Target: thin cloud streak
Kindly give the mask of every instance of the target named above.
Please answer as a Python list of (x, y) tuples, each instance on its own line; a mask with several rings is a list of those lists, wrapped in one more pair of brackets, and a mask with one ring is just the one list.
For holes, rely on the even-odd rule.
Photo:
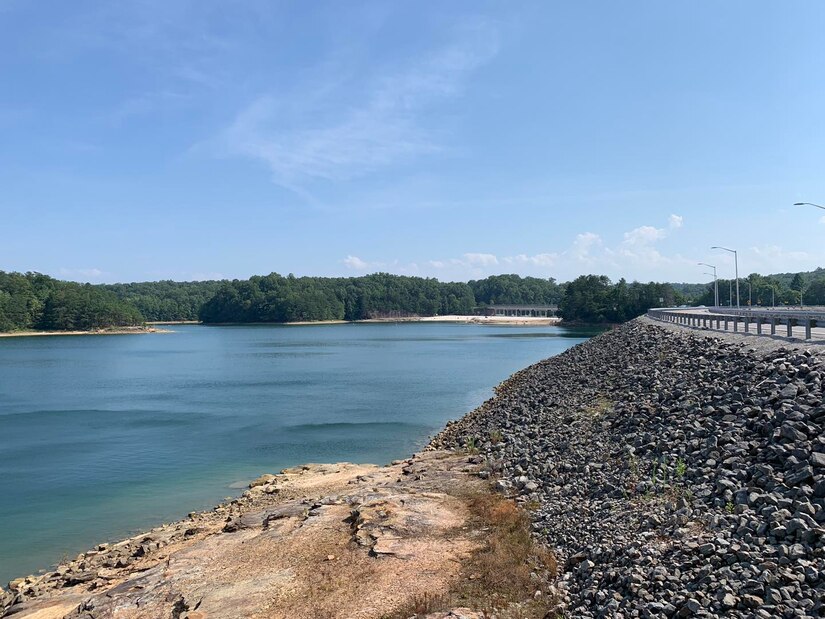
[(322, 77), (320, 84), (311, 88), (308, 99), (304, 100), (304, 93), (295, 93), (292, 98), (261, 95), (242, 109), (230, 125), (210, 146), (217, 155), (246, 157), (266, 163), (275, 183), (292, 190), (317, 181), (343, 181), (366, 175), (378, 169), (439, 152), (444, 148), (426, 127), (420, 116), (434, 103), (460, 95), (470, 74), (493, 58), (499, 52), (497, 31), (484, 21), (461, 30), (452, 44), (395, 73), (370, 80), (361, 101), (346, 106), (336, 85), (340, 71)]

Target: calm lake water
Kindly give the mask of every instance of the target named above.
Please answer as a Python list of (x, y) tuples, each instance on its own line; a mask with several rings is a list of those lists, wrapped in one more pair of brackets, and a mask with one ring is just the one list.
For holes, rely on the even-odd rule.
[(0, 582), (35, 571), (101, 542), (117, 539), (215, 504), (258, 475), (305, 462), (343, 461), (386, 463), (416, 451), (450, 419), (458, 418), (491, 396), (493, 387), (513, 372), (587, 339), (594, 332), (556, 327), (505, 327), (418, 323), (297, 326), (174, 327), (175, 333), (113, 336), (0, 338)]

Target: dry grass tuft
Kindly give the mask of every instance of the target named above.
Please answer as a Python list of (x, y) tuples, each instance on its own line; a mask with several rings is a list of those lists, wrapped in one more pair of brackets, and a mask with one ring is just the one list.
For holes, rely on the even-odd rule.
[(482, 545), (465, 563), (461, 576), (446, 595), (430, 596), (412, 601), (387, 619), (397, 619), (422, 616), (426, 614), (458, 607), (467, 607), (505, 619), (543, 619), (555, 604), (555, 600), (543, 593), (536, 599), (535, 594), (556, 577), (558, 570), (556, 558), (551, 551), (535, 541), (531, 534), (531, 521), (528, 513), (500, 495), (485, 491), (472, 491), (460, 496), (467, 506), (470, 516), (467, 526), (478, 532)]
[(595, 401), (585, 408), (583, 411), (592, 417), (599, 417), (601, 416), (613, 408), (614, 404), (615, 403), (608, 398), (603, 396), (598, 396)]

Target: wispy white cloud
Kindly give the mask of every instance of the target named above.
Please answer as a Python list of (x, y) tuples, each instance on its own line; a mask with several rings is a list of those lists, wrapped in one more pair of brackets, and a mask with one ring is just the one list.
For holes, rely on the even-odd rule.
[(509, 265), (514, 265), (519, 266), (523, 265), (547, 268), (553, 267), (558, 262), (559, 254), (555, 253), (541, 253), (533, 255), (519, 254), (515, 256), (510, 256), (503, 258), (503, 262)]
[(757, 259), (771, 262), (775, 264), (788, 261), (808, 260), (812, 257), (808, 252), (795, 250), (786, 250), (778, 245), (768, 245), (764, 246), (754, 246), (750, 248), (752, 253)]
[(491, 59), (498, 51), (497, 29), (482, 21), (459, 29), (453, 43), (419, 60), (380, 76), (367, 79), (360, 97), (348, 101), (339, 85), (341, 69), (337, 66), (334, 74), (322, 76), (320, 83), (311, 88), (310, 97), (303, 91), (285, 95), (264, 95), (255, 99), (239, 112), (228, 128), (208, 144), (214, 152), (223, 155), (247, 157), (265, 163), (271, 171), (274, 182), (290, 189), (298, 188), (313, 180), (340, 181), (362, 176), (380, 168), (441, 151), (443, 147), (422, 120), (424, 113), (439, 101), (460, 95), (470, 74)]
[(577, 235), (568, 253), (575, 259), (581, 262), (590, 262), (592, 258), (590, 253), (595, 249), (601, 247), (603, 243), (601, 237), (597, 234), (590, 232), (585, 232)]
[(348, 268), (354, 270), (366, 270), (370, 268), (371, 264), (367, 262), (356, 256), (349, 255), (341, 262)]
[(486, 253), (464, 253), (461, 259), (456, 259), (452, 262), (456, 264), (465, 264), (471, 267), (490, 267), (498, 264), (498, 259), (494, 254)]
[(123, 101), (109, 114), (109, 118), (114, 124), (118, 124), (133, 117), (171, 109), (179, 109), (191, 101), (191, 96), (170, 90), (160, 90), (158, 91), (148, 91), (134, 96)]
[(61, 267), (58, 271), (60, 276), (71, 280), (92, 281), (99, 280), (106, 275), (106, 272), (98, 268), (71, 268)]
[(633, 247), (649, 245), (666, 237), (668, 232), (664, 229), (661, 229), (646, 225), (634, 229), (624, 233), (624, 239), (622, 243), (624, 247)]
[[(524, 253), (501, 256), (487, 252), (467, 252), (458, 257), (431, 259), (425, 262), (423, 272), (447, 279), (460, 280), (481, 277), (506, 271), (535, 276), (565, 278), (588, 272), (606, 273), (615, 276), (644, 277), (656, 277), (664, 268), (689, 266), (694, 267), (696, 261), (688, 260), (679, 255), (666, 255), (660, 252), (658, 245), (682, 227), (684, 218), (673, 214), (669, 219), (667, 228), (659, 228), (650, 225), (640, 226), (624, 233), (617, 245), (609, 246), (600, 235), (590, 231), (577, 234), (568, 247), (560, 251), (551, 251), (532, 254)], [(343, 261), (351, 267), (366, 270), (380, 268), (393, 270), (405, 268), (407, 272), (411, 272), (409, 266), (404, 267), (397, 261), (390, 263), (368, 263), (352, 256)], [(415, 272), (421, 271), (416, 263)]]

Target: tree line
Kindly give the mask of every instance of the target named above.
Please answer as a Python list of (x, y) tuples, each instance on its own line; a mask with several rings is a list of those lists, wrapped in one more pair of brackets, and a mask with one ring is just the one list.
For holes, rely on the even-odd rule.
[(553, 279), (500, 275), (463, 283), (444, 283), (434, 279), (400, 276), (381, 273), (355, 278), (323, 278), (284, 276), (274, 274), (224, 283), (215, 296), (202, 306), (199, 316), (204, 323), (255, 322), (282, 322), (332, 320), (355, 320), (386, 317), (470, 314), (489, 305), (504, 304), (558, 304), (562, 317), (567, 321), (596, 323), (624, 321), (642, 314), (650, 307), (675, 304), (685, 299), (668, 284), (628, 282), (621, 280), (614, 285), (606, 276), (582, 276), (567, 284), (559, 284)]
[[(810, 272), (796, 273), (787, 273), (765, 276), (755, 273), (739, 279), (739, 298), (741, 306), (761, 306), (782, 305), (794, 306), (805, 305), (825, 305), (825, 269), (820, 268)], [(736, 305), (736, 281), (732, 279), (718, 279), (718, 286), (720, 305)], [(714, 284), (710, 283), (703, 287), (701, 294), (694, 298), (697, 304), (714, 305)]]
[[(624, 278), (615, 283), (603, 275), (586, 275), (564, 284), (555, 280), (504, 274), (466, 282), (441, 282), (435, 279), (378, 273), (360, 277), (298, 277), (274, 273), (242, 280), (187, 282), (166, 281), (97, 285), (61, 281), (38, 273), (0, 273), (0, 331), (31, 330), (83, 330), (139, 324), (145, 321), (201, 320), (205, 323), (293, 322), (297, 321), (348, 320), (388, 317), (470, 314), (486, 306), (500, 304), (557, 304), (565, 321), (588, 323), (621, 322), (645, 313), (651, 307), (694, 303), (713, 305), (713, 284), (628, 283)], [(740, 279), (741, 305), (797, 304), (825, 304), (825, 268), (813, 272), (767, 276), (756, 274)], [(727, 305), (731, 300), (729, 280), (719, 280), (720, 303)]]
[(135, 306), (121, 299), (114, 293), (99, 286), (60, 281), (38, 273), (7, 273), (0, 270), (0, 331), (41, 330), (69, 331), (74, 330), (91, 330), (115, 326), (128, 326), (140, 324), (144, 319)]

